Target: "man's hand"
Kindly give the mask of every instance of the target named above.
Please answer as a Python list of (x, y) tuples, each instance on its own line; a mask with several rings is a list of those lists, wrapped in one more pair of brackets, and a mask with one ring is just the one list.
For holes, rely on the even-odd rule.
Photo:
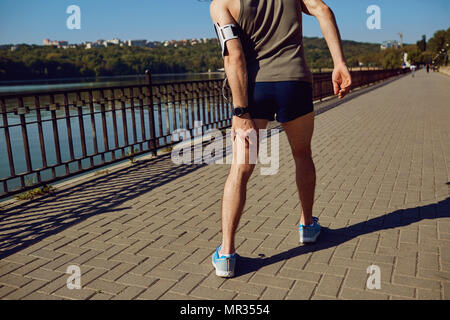
[(232, 128), (231, 133), (233, 142), (235, 139), (237, 135), (242, 141), (247, 140), (247, 143), (253, 143), (250, 140), (251, 135), (251, 131), (254, 130), (257, 135), (257, 129), (255, 124), (253, 120), (249, 114), (247, 113), (240, 117), (234, 116), (232, 120)]
[(240, 117), (234, 116), (232, 122), (232, 126), (231, 135), (233, 143), (233, 163), (242, 164), (256, 164), (258, 152), (259, 151), (258, 134), (255, 122), (252, 120), (251, 116), (247, 113)]
[(334, 91), (334, 95), (338, 95), (339, 99), (342, 99), (350, 90), (352, 82), (350, 73), (347, 67), (344, 63), (335, 66), (334, 71), (333, 69), (332, 79)]
[(351, 85), (351, 75), (345, 63), (340, 34), (339, 31), (334, 14), (330, 8), (321, 0), (302, 0), (302, 11), (305, 13), (316, 17), (320, 25), (322, 32), (327, 43), (335, 66), (332, 77), (334, 92), (341, 99), (349, 92)]

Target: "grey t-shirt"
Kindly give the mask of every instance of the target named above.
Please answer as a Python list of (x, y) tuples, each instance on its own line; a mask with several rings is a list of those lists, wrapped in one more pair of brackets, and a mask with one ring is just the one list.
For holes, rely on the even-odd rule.
[(298, 80), (312, 82), (312, 75), (306, 63), (304, 55), (302, 28), (302, 9), (300, 0), (241, 0), (241, 8), (238, 22), (242, 34), (241, 39), (246, 57), (249, 81), (256, 82), (269, 82)]

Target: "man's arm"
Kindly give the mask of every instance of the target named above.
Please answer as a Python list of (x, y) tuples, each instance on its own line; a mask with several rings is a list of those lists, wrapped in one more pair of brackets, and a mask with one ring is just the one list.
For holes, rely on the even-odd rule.
[(301, 0), (303, 11), (307, 14), (316, 17), (320, 25), (321, 29), (330, 51), (334, 63), (333, 80), (334, 93), (339, 95), (339, 98), (343, 98), (349, 91), (351, 86), (351, 77), (346, 64), (343, 52), (341, 40), (335, 17), (331, 9), (321, 0)]
[[(226, 44), (227, 50), (224, 59), (224, 64), (225, 70), (232, 93), (233, 97), (233, 105), (241, 107), (248, 107), (248, 88), (247, 90), (248, 80), (245, 56), (240, 39), (228, 40)], [(236, 24), (236, 22), (233, 18), (224, 0), (215, 0), (211, 3), (210, 10), (211, 18), (214, 23), (218, 23), (222, 26), (229, 24)]]

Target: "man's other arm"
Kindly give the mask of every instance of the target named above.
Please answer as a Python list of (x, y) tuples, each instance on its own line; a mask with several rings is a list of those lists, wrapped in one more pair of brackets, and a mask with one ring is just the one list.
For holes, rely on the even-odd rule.
[[(240, 39), (231, 39), (226, 44), (226, 54), (224, 58), (224, 64), (225, 70), (232, 93), (233, 97), (233, 103), (235, 106), (246, 107), (248, 106), (248, 91), (247, 87), (248, 83), (247, 71), (245, 55), (242, 46)], [(212, 21), (222, 26), (229, 24), (237, 24), (228, 9), (224, 0), (214, 0), (211, 4), (210, 9), (210, 13)]]
[(324, 37), (331, 53), (334, 64), (333, 79), (334, 93), (339, 95), (339, 98), (343, 98), (349, 91), (351, 86), (351, 77), (345, 62), (340, 35), (334, 14), (330, 8), (321, 0), (301, 0), (303, 11), (307, 14), (316, 17), (320, 25)]

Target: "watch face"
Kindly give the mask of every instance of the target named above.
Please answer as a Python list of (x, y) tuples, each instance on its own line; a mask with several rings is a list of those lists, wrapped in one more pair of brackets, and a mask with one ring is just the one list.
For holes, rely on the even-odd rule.
[(236, 116), (240, 116), (244, 113), (243, 112), (242, 108), (237, 108), (233, 109), (235, 110), (235, 114)]

